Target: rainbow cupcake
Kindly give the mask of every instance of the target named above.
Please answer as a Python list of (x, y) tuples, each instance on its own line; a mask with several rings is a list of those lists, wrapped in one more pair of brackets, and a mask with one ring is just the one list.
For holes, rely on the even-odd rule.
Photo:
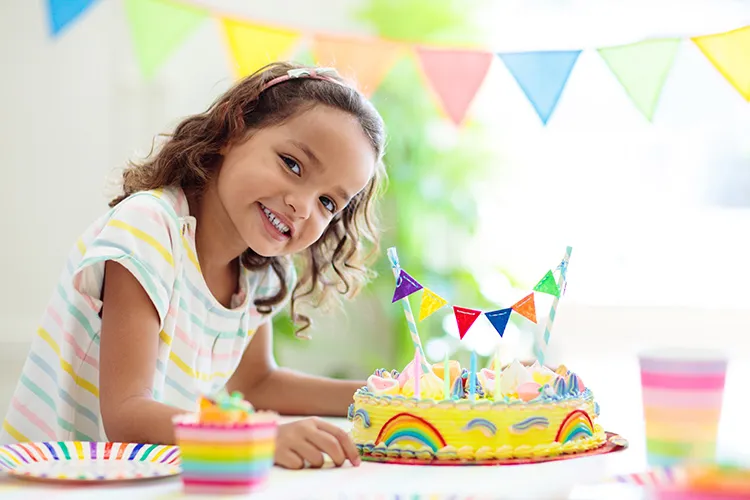
[(200, 413), (180, 415), (174, 418), (176, 439), (181, 452), (182, 478), (186, 493), (196, 493), (242, 494), (258, 490), (265, 485), (273, 465), (278, 424), (278, 414), (271, 412), (254, 412), (251, 405), (244, 401), (238, 392), (230, 396), (223, 396), (214, 401), (202, 399)]

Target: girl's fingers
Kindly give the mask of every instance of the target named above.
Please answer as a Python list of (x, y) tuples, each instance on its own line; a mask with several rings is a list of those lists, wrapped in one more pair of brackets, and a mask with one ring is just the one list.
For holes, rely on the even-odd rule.
[(358, 451), (354, 443), (348, 434), (341, 428), (335, 425), (316, 418), (314, 420), (317, 427), (321, 430), (326, 432), (334, 437), (340, 444), (347, 458), (354, 465), (358, 465), (362, 462)]
[(282, 467), (290, 469), (302, 469), (304, 466), (304, 462), (303, 458), (291, 449), (285, 448), (287, 449), (278, 449), (276, 453), (275, 460), (276, 464)]
[(345, 461), (346, 457), (342, 446), (336, 438), (327, 432), (323, 430), (316, 429), (314, 432), (307, 436), (308, 441), (318, 449), (327, 454), (332, 460), (337, 467), (341, 466)]
[(322, 453), (318, 448), (305, 439), (304, 441), (295, 442), (293, 445), (293, 451), (308, 463), (314, 468), (321, 468), (324, 464), (324, 458)]

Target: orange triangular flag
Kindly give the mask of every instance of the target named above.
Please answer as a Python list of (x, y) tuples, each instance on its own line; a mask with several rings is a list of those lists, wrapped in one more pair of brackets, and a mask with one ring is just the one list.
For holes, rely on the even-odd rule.
[(393, 67), (401, 52), (402, 46), (395, 43), (378, 39), (348, 38), (325, 35), (315, 35), (312, 44), (312, 52), (317, 65), (334, 67), (343, 77), (354, 82), (361, 92), (369, 97), (374, 93), (389, 70)]
[(445, 112), (456, 125), (460, 125), (464, 118), (468, 109), (485, 78), (493, 58), (492, 53), (479, 51), (447, 49), (417, 48), (416, 53), (424, 73), (442, 105)]
[(532, 293), (522, 299), (512, 306), (513, 310), (535, 323), (537, 322), (535, 313), (534, 294)]
[(232, 58), (235, 62), (235, 72), (239, 78), (253, 73), (267, 64), (287, 57), (300, 36), (299, 32), (283, 29), (279, 29), (262, 26), (231, 19), (225, 17), (222, 22), (229, 46)]
[(750, 102), (750, 25), (729, 32), (693, 38), (694, 42), (708, 59), (727, 80), (746, 100)]

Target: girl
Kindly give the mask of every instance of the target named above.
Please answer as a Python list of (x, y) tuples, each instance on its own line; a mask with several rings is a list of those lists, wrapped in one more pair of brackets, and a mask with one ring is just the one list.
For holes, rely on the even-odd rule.
[[(203, 113), (183, 120), (157, 153), (142, 164), (132, 164), (123, 174), (123, 194), (112, 201), (110, 211), (88, 228), (71, 251), (66, 268), (41, 321), (0, 435), (2, 442), (77, 440), (173, 443), (172, 416), (197, 409), (198, 395), (240, 390), (255, 407), (296, 415), (345, 415), (353, 394), (364, 382), (322, 379), (278, 368), (273, 360), (271, 318), (289, 301), (293, 317), (308, 329), (310, 320), (296, 313), (297, 301), (304, 297), (320, 304), (332, 289), (350, 295), (365, 281), (364, 249), (378, 246), (371, 211), (383, 172), (384, 125), (375, 108), (332, 70), (305, 68), (277, 62), (238, 83)], [(347, 460), (358, 466), (359, 454), (347, 434), (334, 425), (312, 418), (280, 426), (275, 463), (288, 468), (323, 465), (323, 452), (339, 466)], [(300, 277), (298, 281), (290, 257), (299, 257)]]

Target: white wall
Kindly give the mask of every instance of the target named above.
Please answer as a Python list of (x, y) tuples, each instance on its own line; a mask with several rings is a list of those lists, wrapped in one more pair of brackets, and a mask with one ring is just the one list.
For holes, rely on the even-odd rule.
[[(44, 1), (3, 0), (0, 4), (0, 162), (1, 173), (0, 200), (0, 360), (0, 410), (15, 379), (28, 342), (64, 262), (64, 256), (79, 233), (106, 207), (105, 177), (137, 152), (147, 150), (152, 135), (169, 129), (180, 116), (201, 110), (231, 82), (224, 45), (216, 25), (209, 21), (181, 49), (152, 83), (143, 82), (136, 69), (120, 0), (102, 0), (55, 41), (48, 34)], [(715, 343), (735, 349), (735, 353), (747, 355), (750, 313), (746, 308), (732, 310), (600, 308), (588, 308), (583, 304), (570, 304), (561, 310), (556, 331), (561, 356), (598, 355), (615, 351), (629, 353), (653, 340), (665, 343)], [(348, 33), (363, 32), (350, 18), (349, 11), (359, 0), (247, 2), (243, 0), (217, 0), (201, 2), (262, 21), (318, 30)], [(289, 351), (290, 364), (317, 372), (334, 357), (343, 367), (357, 366), (358, 349), (388, 349), (381, 338), (360, 339), (346, 356), (324, 356), (325, 352), (341, 353), (341, 333), (327, 333), (323, 327), (312, 345)], [(509, 3), (501, 18), (518, 15), (519, 23), (536, 27), (533, 13), (519, 11), (524, 3)], [(356, 338), (359, 317), (352, 314), (346, 323), (347, 339)], [(719, 29), (726, 28), (726, 18), (713, 24)], [(333, 317), (328, 324), (340, 324), (341, 320)], [(573, 9), (586, 2), (570, 2)]]

